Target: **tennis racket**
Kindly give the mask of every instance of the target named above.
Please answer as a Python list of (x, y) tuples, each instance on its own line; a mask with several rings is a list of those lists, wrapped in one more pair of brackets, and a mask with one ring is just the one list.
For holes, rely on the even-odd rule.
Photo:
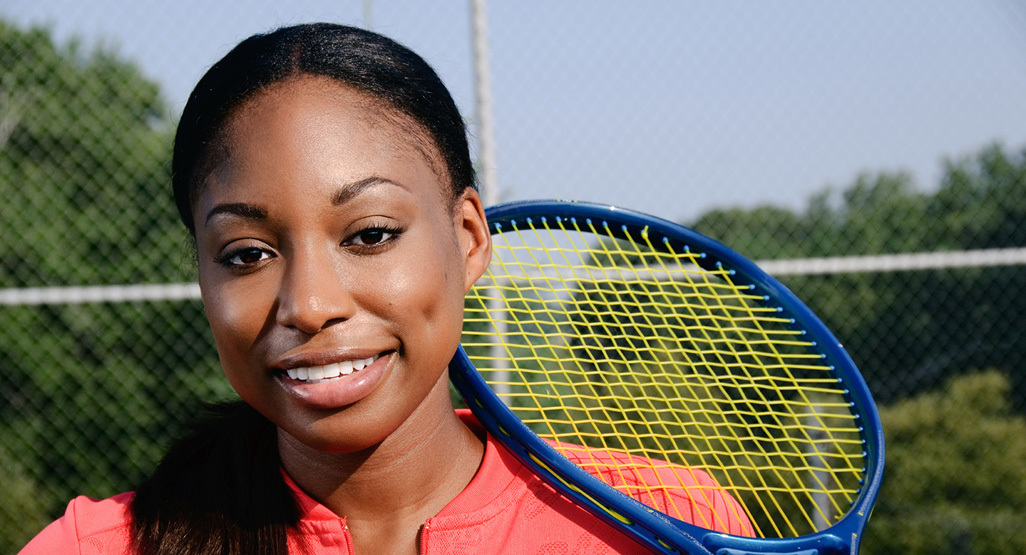
[(806, 555), (856, 552), (882, 479), (884, 448), (880, 420), (868, 388), (848, 355), (819, 319), (780, 283), (722, 244), (674, 223), (623, 209), (578, 202), (534, 201), (497, 205), (486, 210), (495, 249), (489, 269), (467, 296), (462, 344), (451, 364), (451, 380), (486, 429), (551, 486), (657, 552), (728, 555), (782, 553)]

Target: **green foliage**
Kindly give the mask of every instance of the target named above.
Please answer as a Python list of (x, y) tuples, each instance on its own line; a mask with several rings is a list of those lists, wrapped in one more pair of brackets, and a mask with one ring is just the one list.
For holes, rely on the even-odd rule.
[(888, 446), (885, 478), (881, 497), (868, 527), (862, 553), (1026, 553), (1026, 510), (1026, 418), (1012, 411), (1009, 395), (1010, 383), (1007, 376), (994, 370), (953, 378), (943, 390), (919, 395), (881, 410)]
[(20, 31), (0, 21), (0, 121), (5, 132), (0, 135), (0, 217), (7, 240), (0, 244), (0, 287), (182, 281), (190, 274), (181, 264), (183, 238), (176, 225), (168, 188), (168, 167), (172, 126), (155, 84), (145, 80), (134, 66), (118, 60), (114, 54), (100, 49), (86, 56), (76, 45), (60, 50), (43, 30)]
[[(887, 444), (886, 482), (863, 546), (863, 553), (1026, 553), (1021, 531), (1026, 525), (1026, 429), (1021, 415), (1026, 409), (1026, 327), (1026, 272), (1019, 266), (971, 269), (781, 277), (821, 318), (847, 346), (879, 403), (894, 405), (882, 410)], [(979, 249), (1026, 246), (1026, 150), (1014, 154), (995, 144), (968, 158), (947, 162), (939, 188), (929, 193), (916, 190), (907, 174), (863, 175), (839, 194), (828, 190), (813, 197), (800, 215), (768, 207), (707, 214), (693, 226), (754, 259)], [(989, 373), (960, 377), (974, 368), (993, 368)]]
[(824, 191), (812, 196), (803, 212), (797, 213), (778, 207), (762, 206), (751, 209), (714, 210), (701, 216), (691, 227), (721, 241), (749, 258), (782, 258), (994, 248), (1026, 245), (1026, 152), (1010, 153), (998, 145), (990, 145), (973, 157), (946, 162), (944, 174), (937, 190), (931, 194), (918, 190), (910, 175), (903, 173), (862, 174), (842, 191)]
[[(713, 237), (741, 253), (764, 252), (774, 252), (776, 257), (787, 258), (803, 255), (809, 243), (817, 234), (816, 224), (786, 209), (768, 206), (763, 206), (750, 210), (746, 210), (738, 208), (713, 210), (703, 215), (693, 227), (707, 235)], [(753, 235), (752, 230), (763, 230)]]
[[(173, 125), (155, 84), (143, 78), (137, 68), (106, 49), (84, 50), (79, 43), (59, 48), (44, 29), (20, 30), (0, 21), (0, 205), (0, 288), (192, 281), (186, 238), (176, 217), (170, 193), (168, 169)], [(0, 465), (6, 473), (0, 512), (0, 552), (13, 552), (62, 511), (69, 500), (79, 493), (101, 498), (130, 488), (150, 470), (179, 422), (200, 399), (213, 400), (230, 395), (212, 352), (200, 304), (195, 302), (0, 307), (0, 318), (8, 331), (0, 345)]]
[(0, 515), (14, 515), (18, 518), (3, 518), (3, 531), (0, 535), (0, 553), (15, 553), (23, 546), (25, 538), (30, 538), (50, 522), (48, 510), (37, 484), (24, 464), (25, 457), (20, 453), (13, 452), (0, 444), (0, 467), (4, 471), (3, 488), (3, 495), (0, 495)]
[[(816, 276), (785, 276), (781, 278), (846, 343), (879, 401), (891, 402), (942, 383), (945, 378), (970, 368), (995, 367), (1013, 375), (1013, 404), (1026, 411), (1026, 390), (1021, 365), (1026, 346), (1026, 328), (1018, 324), (1026, 315), (1026, 297), (1008, 293), (1025, 290), (1026, 275), (1019, 266), (976, 270), (903, 272), (899, 274), (859, 273)], [(760, 259), (983, 249), (1026, 245), (1026, 152), (1010, 153), (996, 145), (985, 148), (974, 157), (948, 162), (940, 187), (930, 194), (917, 190), (906, 174), (861, 175), (842, 193), (822, 192), (811, 199), (807, 209), (801, 214), (771, 207), (711, 212), (694, 223), (693, 228), (720, 240), (749, 258)], [(971, 341), (964, 330), (973, 330)]]

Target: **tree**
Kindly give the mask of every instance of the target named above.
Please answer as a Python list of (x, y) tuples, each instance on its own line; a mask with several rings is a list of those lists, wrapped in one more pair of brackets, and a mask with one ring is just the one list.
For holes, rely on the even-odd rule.
[[(1019, 267), (905, 272), (896, 274), (858, 273), (818, 276), (785, 276), (782, 280), (822, 318), (848, 348), (863, 371), (879, 401), (890, 402), (939, 385), (949, 377), (970, 368), (999, 367), (1013, 377), (1013, 405), (1026, 410), (1026, 378), (1020, 370), (1026, 348), (1026, 332), (1019, 323), (1026, 317), (1026, 297), (1014, 293), (1026, 288), (1026, 276)], [(828, 191), (816, 195), (802, 214), (771, 207), (710, 212), (693, 225), (753, 259), (898, 253), (1025, 246), (1026, 238), (1026, 152), (1012, 154), (994, 144), (965, 159), (946, 162), (944, 175), (935, 193), (925, 193), (915, 189), (908, 174), (859, 175), (850, 186), (834, 196)]]
[(1026, 536), (1018, 532), (1026, 528), (1026, 467), (1021, 463), (1026, 457), (1026, 419), (1012, 410), (1009, 396), (1010, 384), (1007, 376), (994, 370), (952, 378), (942, 390), (916, 396), (880, 411), (888, 443), (886, 473), (880, 499), (869, 524), (863, 546), (863, 553), (1026, 553)]
[[(171, 200), (168, 171), (173, 124), (156, 85), (143, 77), (138, 69), (104, 47), (86, 51), (79, 42), (58, 47), (45, 29), (20, 30), (0, 21), (0, 205), (0, 288), (187, 281), (193, 279), (185, 234), (177, 220)], [(179, 422), (197, 400), (224, 397), (230, 389), (219, 376), (199, 302), (130, 303), (0, 307), (5, 332), (0, 351), (0, 457), (11, 481), (0, 504), (0, 552), (13, 552), (62, 510), (72, 495), (106, 496), (130, 488), (149, 471)]]

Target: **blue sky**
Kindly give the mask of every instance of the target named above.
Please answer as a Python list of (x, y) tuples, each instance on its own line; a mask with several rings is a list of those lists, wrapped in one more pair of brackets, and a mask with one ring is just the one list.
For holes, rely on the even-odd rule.
[[(488, 3), (488, 19), (493, 81), (499, 183), (505, 198), (561, 197), (613, 203), (687, 221), (714, 207), (772, 204), (799, 209), (814, 191), (843, 188), (862, 172), (909, 170), (923, 189), (936, 185), (944, 159), (966, 156), (995, 141), (1018, 151), (1026, 145), (1026, 4), (1012, 0), (872, 0), (844, 3), (786, 0), (771, 2), (639, 2), (526, 0)], [(363, 26), (368, 12), (374, 28), (410, 46), (435, 65), (469, 119), (474, 115), (468, 1), (379, 0), (212, 3), (195, 0), (132, 2), (124, 0), (4, 0), (0, 16), (21, 24), (49, 24), (63, 41), (74, 34), (93, 44), (102, 41), (139, 63), (146, 74), (162, 83), (173, 112), (179, 111), (192, 85), (209, 65), (244, 36), (283, 24), (324, 19)]]

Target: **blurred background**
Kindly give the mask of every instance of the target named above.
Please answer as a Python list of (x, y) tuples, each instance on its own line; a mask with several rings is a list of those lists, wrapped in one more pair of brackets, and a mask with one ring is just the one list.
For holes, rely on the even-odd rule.
[(198, 298), (193, 257), (171, 201), (168, 167), (175, 122), (194, 83), (227, 49), (251, 34), (302, 21), (333, 21), (371, 28), (403, 42), (426, 58), (449, 86), (471, 128), (473, 148), (496, 201), (554, 197), (610, 203), (653, 213), (693, 227), (762, 262), (824, 318), (861, 367), (879, 404), (887, 439), (887, 477), (863, 544), (863, 553), (1026, 553), (1026, 216), (1026, 4), (1012, 0), (827, 3), (806, 1), (697, 3), (582, 1), (489, 3), (476, 20), (469, 1), (355, 0), (272, 2), (6, 0), (0, 7), (0, 323), (0, 553), (14, 552), (79, 494), (102, 498), (131, 488), (152, 469), (166, 445), (199, 404), (233, 396), (222, 378)]

